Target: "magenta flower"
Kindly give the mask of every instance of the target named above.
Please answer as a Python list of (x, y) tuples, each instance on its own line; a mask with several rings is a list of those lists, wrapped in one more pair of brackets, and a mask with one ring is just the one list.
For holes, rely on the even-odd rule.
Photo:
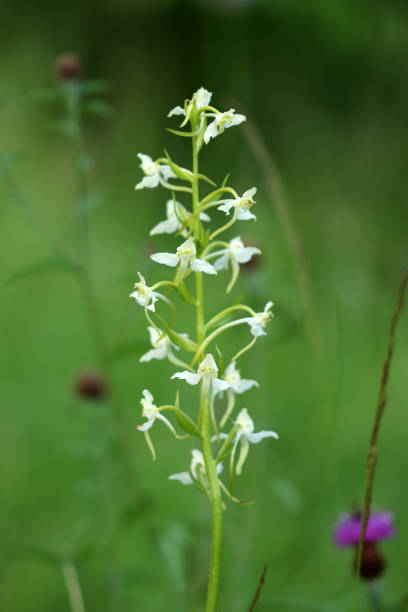
[[(370, 515), (367, 523), (364, 540), (365, 543), (374, 543), (394, 536), (395, 532), (395, 528), (393, 522), (393, 515), (391, 512), (381, 511)], [(340, 547), (354, 546), (358, 545), (360, 535), (362, 519), (361, 513), (353, 515), (344, 515), (335, 527), (334, 536), (334, 542)]]

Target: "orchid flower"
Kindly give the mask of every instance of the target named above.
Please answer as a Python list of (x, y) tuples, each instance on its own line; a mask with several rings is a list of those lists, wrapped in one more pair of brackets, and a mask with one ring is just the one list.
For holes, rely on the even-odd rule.
[(265, 328), (270, 319), (274, 313), (270, 312), (273, 305), (273, 301), (268, 301), (265, 307), (263, 312), (254, 314), (254, 316), (246, 318), (246, 322), (249, 324), (252, 335), (256, 337), (263, 335), (266, 335)]
[[(192, 451), (192, 459), (190, 465), (190, 472), (183, 472), (174, 474), (169, 476), (169, 480), (177, 480), (184, 485), (189, 485), (195, 482), (208, 488), (208, 482), (203, 454), (200, 450), (194, 449)], [(223, 468), (222, 463), (218, 463), (216, 467), (217, 474), (220, 474)]]
[(237, 219), (241, 220), (256, 219), (256, 216), (249, 211), (250, 207), (256, 202), (253, 198), (257, 190), (255, 187), (244, 192), (242, 196), (235, 199), (228, 199), (223, 202), (224, 203), (216, 208), (223, 211), (229, 216), (231, 208), (235, 209), (237, 215)]
[(231, 290), (237, 279), (239, 274), (239, 264), (247, 263), (254, 255), (262, 253), (259, 249), (254, 247), (245, 247), (243, 242), (240, 237), (233, 238), (227, 247), (218, 251), (211, 253), (211, 257), (222, 255), (214, 262), (214, 266), (217, 271), (228, 268), (229, 263), (231, 263), (232, 271), (232, 277), (227, 289), (227, 293)]
[(175, 115), (181, 115), (185, 117), (182, 125), (185, 125), (190, 118), (190, 117), (195, 105), (196, 109), (198, 112), (203, 108), (209, 105), (210, 101), (211, 101), (212, 93), (205, 89), (206, 88), (201, 87), (193, 94), (192, 99), (188, 101), (185, 109), (180, 106), (177, 106), (170, 110), (167, 116), (171, 117)]
[(153, 188), (158, 186), (161, 178), (162, 178), (166, 181), (170, 178), (177, 178), (170, 166), (153, 161), (151, 157), (142, 153), (138, 153), (138, 157), (140, 158), (141, 162), (140, 166), (146, 176), (135, 187), (136, 191), (145, 188)]
[[(147, 362), (153, 359), (158, 359), (160, 360), (172, 356), (172, 346), (177, 350), (179, 349), (175, 344), (171, 342), (167, 334), (163, 333), (160, 329), (148, 326), (148, 330), (150, 335), (150, 340), (153, 348), (146, 353), (140, 358), (140, 362)], [(180, 334), (186, 337), (188, 334)]]
[(235, 113), (235, 109), (231, 109), (227, 111), (222, 113), (205, 113), (205, 117), (214, 117), (214, 119), (207, 127), (204, 134), (204, 141), (207, 145), (211, 139), (224, 132), (225, 129), (234, 126), (241, 124), (246, 119), (245, 115)]
[(198, 271), (210, 274), (217, 274), (217, 272), (213, 266), (209, 263), (207, 261), (196, 258), (196, 247), (193, 238), (189, 238), (179, 246), (175, 254), (165, 252), (151, 255), (151, 259), (156, 262), (162, 264), (172, 267), (174, 267), (180, 264), (180, 268), (178, 274), (178, 278), (183, 278), (189, 266), (190, 266), (193, 271)]
[[(233, 462), (236, 449), (239, 442), (241, 447), (240, 454), (236, 467), (236, 474), (240, 475), (242, 471), (242, 468), (247, 457), (250, 443), (255, 444), (259, 443), (262, 439), (270, 437), (277, 439), (279, 437), (277, 433), (273, 431), (261, 431), (257, 433), (254, 433), (254, 423), (246, 408), (243, 408), (240, 412), (235, 423), (237, 427), (237, 431), (231, 456), (231, 462)], [(222, 434), (222, 437), (227, 437), (226, 434)]]
[(236, 367), (236, 361), (232, 361), (227, 367), (222, 378), (229, 383), (230, 387), (227, 391), (227, 407), (223, 416), (220, 422), (220, 426), (223, 427), (233, 410), (235, 403), (235, 395), (244, 393), (246, 391), (255, 386), (259, 388), (259, 384), (257, 381), (248, 379), (242, 379), (239, 371)]
[[(180, 219), (187, 220), (190, 215), (189, 211), (181, 204), (173, 200), (168, 200), (166, 204), (166, 211), (167, 219), (158, 223), (150, 232), (150, 235), (163, 234), (172, 234), (179, 230), (182, 226)], [(205, 213), (200, 213), (199, 217), (201, 221), (210, 222), (210, 217)], [(181, 233), (182, 236), (187, 236), (187, 229), (184, 229)]]
[(226, 390), (230, 387), (230, 383), (217, 377), (218, 373), (218, 369), (214, 358), (211, 354), (207, 354), (200, 364), (196, 373), (189, 372), (187, 370), (173, 374), (171, 378), (173, 379), (177, 378), (186, 380), (187, 383), (191, 385), (197, 385), (202, 380), (204, 387), (208, 389), (211, 385), (214, 392), (215, 393)]
[(146, 284), (144, 277), (138, 272), (139, 277), (140, 281), (134, 284), (135, 291), (131, 292), (129, 297), (132, 297), (142, 306), (146, 308), (151, 311), (155, 311), (155, 303), (161, 295), (153, 290), (148, 286)]
[(178, 436), (172, 424), (168, 420), (168, 419), (161, 414), (160, 409), (153, 402), (153, 395), (146, 388), (143, 392), (143, 397), (140, 402), (142, 406), (142, 415), (147, 421), (141, 425), (134, 427), (138, 430), (144, 432), (147, 443), (152, 453), (153, 459), (157, 457), (151, 440), (148, 431), (153, 425), (156, 420), (158, 419), (165, 423), (165, 424), (175, 436)]

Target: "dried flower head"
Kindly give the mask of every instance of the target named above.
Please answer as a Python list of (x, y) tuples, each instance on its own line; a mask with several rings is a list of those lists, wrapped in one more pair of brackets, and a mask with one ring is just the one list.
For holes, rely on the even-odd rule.
[(78, 79), (81, 75), (82, 71), (82, 65), (79, 56), (73, 53), (63, 53), (58, 59), (56, 64), (57, 72), (57, 76), (62, 80), (74, 80)]

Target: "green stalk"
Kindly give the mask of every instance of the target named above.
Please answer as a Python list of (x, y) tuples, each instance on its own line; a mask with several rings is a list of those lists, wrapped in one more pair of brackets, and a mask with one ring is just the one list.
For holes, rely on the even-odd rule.
[[(208, 481), (210, 502), (212, 509), (212, 543), (206, 606), (206, 612), (215, 612), (217, 600), (220, 568), (222, 532), (222, 509), (221, 492), (216, 469), (216, 462), (212, 452), (209, 408), (208, 401), (209, 388), (203, 382), (201, 388), (200, 408), (202, 443), (202, 448)], [(197, 344), (202, 344), (205, 337), (203, 290), (203, 280), (201, 272), (195, 272), (196, 288), (196, 322)], [(195, 178), (192, 183), (193, 213), (199, 209), (199, 197), (198, 178)], [(193, 172), (195, 177), (198, 175), (198, 155), (197, 136), (192, 136), (193, 156)], [(197, 243), (200, 239), (200, 222), (198, 213), (194, 219), (194, 237)], [(196, 126), (192, 125), (193, 133)]]

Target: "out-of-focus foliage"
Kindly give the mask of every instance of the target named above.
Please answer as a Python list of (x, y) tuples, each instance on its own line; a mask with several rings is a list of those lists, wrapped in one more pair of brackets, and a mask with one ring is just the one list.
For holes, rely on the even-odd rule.
[[(220, 106), (247, 113), (256, 123), (280, 171), (295, 226), (302, 239), (316, 307), (316, 322), (322, 341), (322, 359), (315, 359), (304, 330), (304, 309), (291, 254), (262, 173), (240, 129), (227, 131), (202, 152), (203, 171), (220, 183), (227, 167), (239, 192), (257, 184), (257, 223), (242, 222), (241, 236), (264, 250), (258, 267), (249, 268), (233, 294), (249, 294), (248, 303), (261, 310), (269, 297), (277, 303), (270, 333), (240, 366), (246, 378), (261, 380), (261, 388), (244, 395), (242, 406), (254, 407), (257, 428), (278, 430), (280, 442), (259, 448), (246, 464), (239, 497), (256, 500), (254, 507), (227, 509), (220, 611), (247, 610), (265, 561), (270, 567), (258, 610), (343, 610), (352, 589), (351, 558), (330, 543), (333, 520), (362, 496), (365, 459), (390, 316), (401, 271), (407, 259), (408, 9), (403, 1), (336, 0), (316, 3), (287, 0), (174, 2), (170, 0), (37, 3), (3, 1), (0, 25), (0, 154), (32, 209), (0, 174), (1, 347), (0, 478), (0, 609), (9, 612), (70, 610), (60, 563), (73, 559), (82, 585), (87, 612), (173, 609), (178, 612), (201, 610), (208, 560), (209, 510), (193, 492), (167, 480), (168, 474), (185, 469), (190, 446), (176, 443), (163, 431), (156, 431), (158, 459), (154, 464), (141, 438), (131, 428), (140, 421), (140, 394), (160, 377), (160, 404), (174, 398), (173, 368), (162, 363), (138, 364), (149, 344), (142, 313), (128, 298), (138, 270), (155, 281), (156, 270), (148, 254), (175, 248), (171, 237), (148, 238), (148, 231), (163, 217), (166, 195), (158, 189), (135, 194), (134, 185), (141, 177), (137, 152), (160, 156), (163, 147), (187, 165), (190, 152), (166, 130), (166, 112), (202, 85), (213, 91)], [(67, 50), (81, 54), (86, 78), (107, 80), (112, 86), (104, 98), (116, 111), (109, 119), (88, 115), (84, 141), (95, 162), (89, 176), (96, 203), (90, 214), (93, 273), (107, 338), (116, 358), (112, 391), (105, 403), (79, 400), (75, 392), (78, 374), (96, 365), (88, 316), (83, 307), (74, 269), (51, 248), (42, 232), (57, 236), (57, 243), (77, 247), (77, 186), (69, 143), (52, 128), (63, 112), (58, 100), (34, 100), (31, 92), (55, 85), (55, 58)], [(408, 317), (405, 312), (399, 328), (387, 410), (382, 431), (374, 502), (395, 512), (398, 538), (384, 545), (389, 565), (385, 583), (388, 601), (400, 601), (406, 589), (405, 543), (408, 531), (406, 473)], [(221, 299), (216, 281), (208, 284), (208, 315)], [(188, 390), (181, 394), (181, 407), (188, 412)], [(229, 335), (231, 355), (237, 336)]]

